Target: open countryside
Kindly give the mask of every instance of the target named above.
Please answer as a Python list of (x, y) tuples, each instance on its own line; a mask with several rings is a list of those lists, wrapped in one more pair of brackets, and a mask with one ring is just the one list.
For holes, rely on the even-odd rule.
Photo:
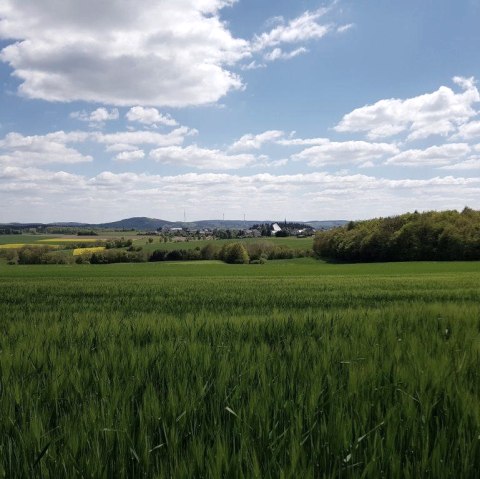
[[(85, 470), (92, 477), (361, 477), (474, 477), (480, 452), (480, 426), (478, 357), (480, 353), (480, 265), (479, 261), (449, 262), (341, 263), (321, 260), (314, 254), (314, 238), (278, 237), (262, 238), (204, 239), (125, 232), (118, 238), (99, 230), (96, 236), (59, 235), (45, 239), (43, 234), (9, 236), (38, 247), (48, 242), (51, 248), (43, 254), (70, 258), (65, 264), (11, 265), (14, 248), (0, 249), (0, 298), (3, 333), (0, 343), (2, 357), (1, 436), (0, 472), (5, 478), (50, 475), (61, 469), (66, 477), (81, 476)], [(93, 264), (92, 256), (108, 250), (91, 242), (154, 256), (159, 247), (166, 251), (221, 251), (229, 245), (240, 244), (245, 251), (267, 251), (266, 247), (309, 252), (301, 257), (231, 264), (218, 260), (147, 261), (124, 264)], [(350, 234), (358, 226), (349, 224), (340, 229), (316, 233), (315, 242), (342, 232)], [(459, 221), (476, 212), (468, 212), (443, 216)], [(397, 219), (410, 233), (412, 216)], [(427, 216), (422, 216), (420, 231), (424, 234)], [(370, 223), (358, 223), (359, 229), (372, 227)]]
[(0, 479), (480, 479), (480, 0), (393, 1), (315, 0), (0, 0)]

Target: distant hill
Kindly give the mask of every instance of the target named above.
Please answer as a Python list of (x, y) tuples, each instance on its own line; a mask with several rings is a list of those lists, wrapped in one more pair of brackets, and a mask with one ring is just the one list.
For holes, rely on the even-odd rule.
[[(155, 231), (166, 226), (169, 227), (182, 227), (194, 229), (235, 229), (250, 228), (255, 224), (273, 223), (276, 221), (268, 220), (242, 221), (243, 220), (202, 220), (191, 222), (173, 222), (160, 219), (144, 217), (133, 217), (113, 222), (93, 224), (74, 222), (60, 222), (44, 224), (40, 223), (16, 223), (0, 224), (1, 227), (24, 228), (53, 227), (90, 228), (102, 229), (125, 230), (148, 231)], [(328, 229), (339, 226), (343, 226), (348, 221), (340, 220), (335, 220), (331, 221), (317, 221), (301, 222), (311, 226), (315, 229)], [(282, 220), (277, 222), (281, 224)]]
[(149, 231), (154, 231), (167, 225), (173, 225), (174, 223), (164, 220), (152, 218), (144, 217), (134, 217), (125, 219), (113, 222), (97, 224), (89, 224), (88, 227), (111, 229), (117, 229)]
[(349, 222), (346, 220), (331, 220), (329, 221), (309, 221), (305, 223), (311, 226), (315, 229), (329, 229), (343, 226)]

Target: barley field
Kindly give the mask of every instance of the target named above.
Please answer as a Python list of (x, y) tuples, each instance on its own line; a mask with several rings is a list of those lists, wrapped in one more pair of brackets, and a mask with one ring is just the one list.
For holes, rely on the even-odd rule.
[(411, 263), (356, 265), (333, 265), (307, 258), (256, 265), (230, 265), (214, 262), (105, 265), (0, 266), (0, 477), (11, 478), (444, 478), (476, 478), (480, 467), (480, 263)]

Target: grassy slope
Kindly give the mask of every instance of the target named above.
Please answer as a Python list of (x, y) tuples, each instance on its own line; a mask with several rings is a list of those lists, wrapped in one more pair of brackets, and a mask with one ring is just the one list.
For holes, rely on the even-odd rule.
[(212, 262), (93, 266), (0, 266), (0, 477), (244, 477), (416, 477), (475, 477), (480, 465), (479, 359), (480, 355), (480, 263), (420, 263), (332, 265), (305, 259), (236, 266)]

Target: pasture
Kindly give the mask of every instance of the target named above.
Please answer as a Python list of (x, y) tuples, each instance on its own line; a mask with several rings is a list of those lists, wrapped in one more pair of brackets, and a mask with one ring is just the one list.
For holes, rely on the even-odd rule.
[(409, 263), (334, 265), (306, 258), (258, 265), (230, 265), (216, 262), (48, 266), (0, 266), (0, 477), (117, 477), (352, 478), (361, 477), (412, 478), (476, 478), (480, 465), (480, 263)]

